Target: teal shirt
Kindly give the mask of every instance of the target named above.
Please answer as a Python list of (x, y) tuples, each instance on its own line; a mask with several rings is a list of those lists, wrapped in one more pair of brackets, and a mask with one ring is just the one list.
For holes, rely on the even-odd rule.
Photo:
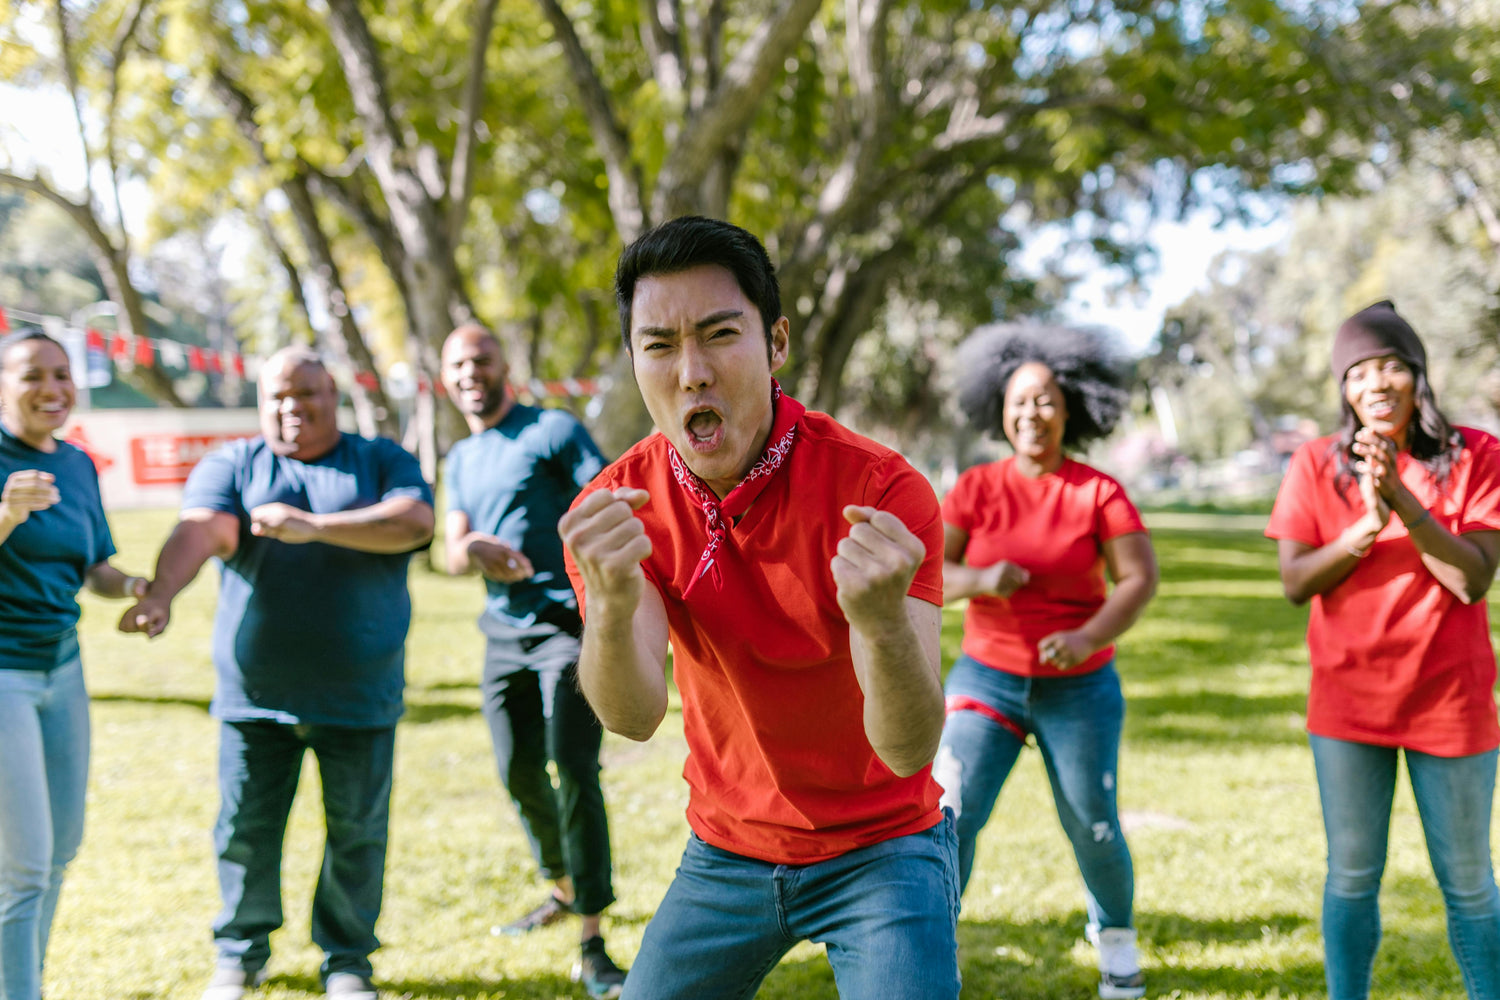
[(69, 443), (58, 442), (55, 452), (43, 452), (27, 445), (0, 427), (0, 485), (16, 471), (35, 469), (53, 475), (60, 499), (54, 506), (31, 514), (0, 546), (0, 668), (48, 671), (77, 657), (76, 625), (81, 611), (76, 598), (89, 568), (108, 559), (116, 551), (103, 509), (95, 466), (87, 454)]
[(486, 579), (487, 599), (484, 622), (498, 628), (533, 630), (550, 625), (576, 635), (581, 628), (576, 599), (567, 575), (557, 523), (580, 491), (604, 466), (604, 459), (584, 427), (568, 412), (515, 404), (498, 425), (456, 443), (449, 452), (445, 474), (448, 507), (466, 514), (472, 530), (495, 535), (506, 545), (525, 554), (536, 572), (530, 579), (509, 584)]

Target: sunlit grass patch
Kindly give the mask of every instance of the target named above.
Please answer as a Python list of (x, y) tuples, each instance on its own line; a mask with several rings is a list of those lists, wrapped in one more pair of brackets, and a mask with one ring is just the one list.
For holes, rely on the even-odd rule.
[[(1312, 767), (1301, 723), (1306, 694), (1305, 611), (1281, 598), (1273, 543), (1252, 532), (1153, 530), (1162, 569), (1162, 589), (1142, 621), (1119, 643), (1118, 663), (1129, 703), (1120, 771), (1121, 802), (1136, 864), (1138, 920), (1152, 995), (1184, 998), (1324, 998), (1318, 918), (1325, 852)], [(64, 891), (48, 967), (49, 997), (196, 1000), (213, 964), (209, 927), (219, 906), (209, 834), (216, 807), (217, 724), (206, 713), (213, 686), (208, 644), (217, 581), (211, 569), (178, 600), (170, 632), (152, 643), (111, 633), (122, 606), (85, 597), (83, 640), (94, 705), (95, 747), (87, 838)], [(522, 835), (500, 788), (476, 689), (483, 641), (473, 623), (483, 601), (478, 581), (435, 575), (418, 559), (411, 575), (416, 618), (408, 648), (408, 713), (399, 728), (390, 853), (376, 974), (391, 997), (542, 1000), (583, 995), (567, 978), (576, 951), (576, 925), (559, 925), (518, 941), (490, 933), (543, 898)], [(1095, 994), (1093, 951), (1083, 943), (1084, 898), (1075, 862), (1059, 826), (1039, 754), (1025, 752), (980, 843), (959, 933), (966, 998), (1082, 1000)], [(619, 897), (605, 924), (612, 954), (627, 965), (675, 868), (687, 835), (681, 718), (676, 701), (659, 734), (643, 745), (607, 735), (603, 753)], [(1460, 1000), (1463, 995), (1410, 793), (1398, 791), (1383, 906), (1387, 930), (1376, 972), (1377, 998)], [(308, 943), (308, 908), (322, 848), (316, 769), (308, 762), (289, 834), (284, 869), (287, 926), (273, 937), (272, 981), (256, 998), (296, 1000), (317, 996), (319, 953)], [(759, 996), (770, 1000), (833, 1000), (837, 992), (820, 948), (802, 944), (773, 972)], [(145, 573), (173, 519), (166, 513), (131, 513), (113, 517), (123, 568)], [(959, 653), (962, 607), (944, 611), (945, 664)]]

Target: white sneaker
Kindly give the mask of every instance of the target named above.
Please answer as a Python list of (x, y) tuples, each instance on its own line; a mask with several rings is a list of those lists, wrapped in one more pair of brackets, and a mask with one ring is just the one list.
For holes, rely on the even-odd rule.
[(264, 983), (268, 975), (265, 967), (250, 973), (237, 966), (218, 966), (215, 971), (200, 1000), (242, 1000), (246, 992)]
[(1089, 936), (1096, 942), (1099, 953), (1100, 980), (1098, 991), (1101, 1000), (1132, 1000), (1143, 996), (1146, 990), (1144, 977), (1140, 968), (1136, 932), (1133, 928), (1104, 928)]

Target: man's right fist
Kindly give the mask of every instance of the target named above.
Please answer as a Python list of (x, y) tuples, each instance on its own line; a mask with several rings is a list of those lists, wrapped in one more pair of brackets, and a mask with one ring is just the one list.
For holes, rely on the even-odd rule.
[(648, 491), (624, 487), (613, 491), (599, 490), (587, 496), (559, 521), (559, 533), (584, 579), (588, 607), (596, 608), (603, 604), (614, 604), (632, 610), (639, 602), (644, 581), (641, 563), (653, 552), (643, 524), (633, 513), (649, 500)]

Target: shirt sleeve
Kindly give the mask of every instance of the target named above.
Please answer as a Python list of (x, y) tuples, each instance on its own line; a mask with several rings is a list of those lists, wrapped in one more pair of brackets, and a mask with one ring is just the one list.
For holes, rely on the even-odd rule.
[(606, 464), (602, 454), (582, 423), (569, 416), (566, 421), (566, 431), (558, 447), (557, 457), (575, 487), (580, 490), (591, 482), (603, 469)]
[(443, 481), (446, 507), (448, 511), (460, 511), (472, 517), (472, 513), (466, 505), (465, 501), (462, 474), (462, 464), (459, 459), (462, 453), (459, 446), (460, 442), (451, 449), (443, 464)]
[(967, 533), (972, 533), (974, 524), (974, 490), (978, 480), (978, 466), (961, 473), (953, 487), (944, 498), (941, 505), (941, 514), (943, 522)]
[(1123, 486), (1106, 475), (1103, 479), (1097, 513), (1097, 528), (1099, 541), (1103, 542), (1131, 533), (1145, 532), (1146, 528), (1138, 510), (1128, 496)]
[(1269, 538), (1295, 540), (1311, 546), (1321, 546), (1324, 542), (1317, 521), (1314, 495), (1319, 486), (1314, 448), (1320, 446), (1319, 441), (1302, 444), (1293, 455), (1287, 472), (1279, 488), (1270, 519), (1264, 533)]
[(897, 516), (923, 543), (926, 553), (908, 591), (908, 595), (941, 606), (943, 602), (943, 554), (944, 548), (942, 512), (931, 484), (898, 455), (883, 460), (872, 477), (868, 504)]
[(90, 458), (86, 464), (85, 474), (90, 494), (90, 516), (92, 523), (92, 536), (94, 540), (94, 552), (89, 566), (97, 565), (106, 561), (117, 552), (103, 506), (96, 468)]
[(240, 488), (239, 470), (250, 461), (250, 452), (242, 442), (231, 442), (203, 457), (191, 471), (185, 484), (181, 504), (181, 510), (205, 509), (231, 514), (243, 520), (247, 517)]
[(430, 505), (434, 502), (431, 489), (422, 477), (420, 465), (417, 459), (394, 442), (380, 437), (378, 445), (380, 449), (380, 501), (398, 498), (415, 499)]
[(1489, 434), (1473, 434), (1471, 446), (1472, 462), (1457, 533), (1488, 530), (1500, 530), (1500, 441)]

